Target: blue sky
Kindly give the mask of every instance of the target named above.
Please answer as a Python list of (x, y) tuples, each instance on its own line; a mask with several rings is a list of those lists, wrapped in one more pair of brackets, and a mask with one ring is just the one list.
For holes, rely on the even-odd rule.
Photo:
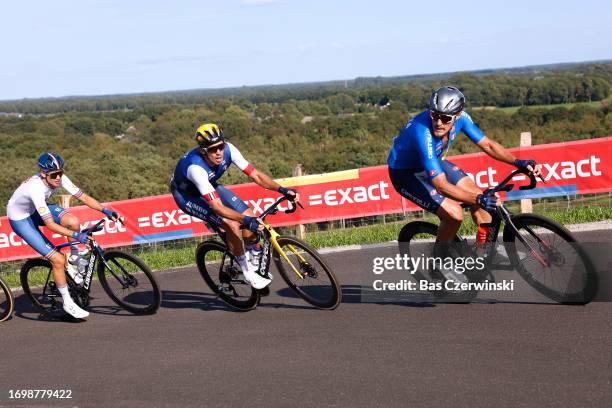
[(579, 2), (539, 1), (450, 1), (420, 2), (381, 0), (376, 1), (292, 0), (159, 1), (155, 0), (70, 0), (38, 1), (21, 0), (3, 2), (0, 14), (1, 58), (0, 69), (0, 100), (71, 95), (92, 95), (349, 79), (361, 76), (388, 76), (606, 59), (612, 59), (612, 8), (607, 1), (583, 0)]

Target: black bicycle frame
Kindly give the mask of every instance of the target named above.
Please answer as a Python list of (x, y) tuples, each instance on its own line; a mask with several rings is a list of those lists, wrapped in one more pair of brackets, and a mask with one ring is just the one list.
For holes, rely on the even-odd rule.
[[(485, 254), (489, 268), (493, 267), (497, 270), (513, 270), (513, 266), (509, 264), (493, 264), (492, 261), (496, 252), (496, 244), (501, 228), (502, 221), (511, 228), (520, 242), (532, 251), (534, 251), (530, 244), (521, 236), (518, 230), (512, 221), (512, 215), (503, 203), (494, 211), (490, 213), (493, 220), (489, 223), (484, 223), (480, 226), (489, 227), (490, 229), (485, 246)], [(537, 182), (534, 175), (525, 170), (517, 169), (510, 174), (501, 182), (496, 186), (485, 191), (485, 193), (493, 194), (499, 192), (506, 192), (510, 191), (514, 188), (514, 184), (509, 183), (517, 174), (525, 174), (530, 180), (530, 184), (518, 187), (521, 190), (527, 190), (535, 188)], [(526, 225), (525, 230), (542, 244), (544, 242)]]

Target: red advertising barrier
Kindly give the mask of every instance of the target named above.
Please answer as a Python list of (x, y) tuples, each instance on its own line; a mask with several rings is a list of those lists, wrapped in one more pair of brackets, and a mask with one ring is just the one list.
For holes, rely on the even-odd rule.
[[(371, 167), (319, 175), (312, 175), (279, 180), (282, 185), (299, 187), (299, 191), (305, 211), (299, 210), (289, 215), (280, 212), (269, 219), (274, 225), (281, 226), (419, 210), (419, 208), (396, 193), (389, 179), (386, 166)], [(543, 165), (543, 173), (546, 183), (539, 183), (535, 190), (509, 192), (506, 196), (507, 200), (604, 192), (612, 191), (612, 137), (511, 149), (518, 158), (532, 158)], [(107, 207), (115, 209), (125, 217), (125, 226), (106, 221), (104, 230), (94, 234), (102, 246), (112, 247), (199, 236), (210, 233), (202, 221), (187, 215), (178, 209), (170, 195), (159, 196), (108, 203)], [(514, 167), (497, 162), (482, 153), (457, 156), (447, 158), (469, 174), (479, 187), (484, 188), (497, 185)], [(6, 216), (0, 219), (0, 262), (37, 256), (35, 252), (13, 233)], [(254, 184), (248, 183), (229, 187), (259, 214), (279, 197), (278, 193), (265, 190)], [(80, 205), (69, 210), (80, 219), (83, 228), (100, 219), (102, 214)], [(53, 235), (51, 239), (56, 243), (65, 242), (63, 237)], [(515, 182), (520, 183), (524, 176), (519, 176)]]

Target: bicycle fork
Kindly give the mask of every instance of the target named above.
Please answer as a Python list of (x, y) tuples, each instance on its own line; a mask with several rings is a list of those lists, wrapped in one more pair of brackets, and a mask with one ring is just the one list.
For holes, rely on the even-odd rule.
[[(304, 277), (287, 256), (278, 243), (277, 238), (281, 235), (274, 231), (270, 225), (264, 222), (263, 224), (268, 234), (268, 238), (272, 244), (275, 250), (290, 266), (295, 273), (300, 279), (304, 279)], [(307, 263), (304, 257), (291, 245), (287, 245), (290, 251), (299, 259), (300, 263)]]

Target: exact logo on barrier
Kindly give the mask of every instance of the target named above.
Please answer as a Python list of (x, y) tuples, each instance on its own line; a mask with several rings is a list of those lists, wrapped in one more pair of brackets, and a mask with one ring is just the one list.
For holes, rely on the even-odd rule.
[(174, 210), (172, 211), (163, 211), (154, 213), (149, 216), (140, 217), (137, 219), (139, 228), (151, 227), (158, 228), (163, 228), (171, 226), (187, 225), (193, 222), (204, 222), (199, 219), (186, 214), (181, 210)]
[[(546, 162), (541, 163), (543, 168), (544, 181), (557, 180), (570, 180), (578, 178), (585, 178), (602, 176), (603, 172), (596, 167), (603, 160), (595, 155), (591, 155), (588, 159), (584, 159), (575, 161), (565, 161), (548, 163)], [(499, 184), (494, 177), (498, 171), (494, 168), (490, 166), (485, 170), (479, 171), (474, 174), (467, 172), (467, 175), (474, 181), (476, 185), (482, 188), (494, 187)], [(525, 175), (518, 175), (512, 179), (518, 181), (525, 180)]]
[[(254, 200), (250, 199), (251, 200), (245, 200), (244, 203), (253, 208), (254, 215), (258, 215), (262, 213), (270, 207), (278, 198), (278, 196), (274, 197), (267, 197)], [(290, 202), (285, 203), (281, 204), (277, 207), (280, 212), (292, 209), (293, 207)]]
[(368, 186), (359, 186), (334, 189), (328, 190), (321, 194), (313, 194), (309, 196), (309, 205), (312, 206), (321, 205), (324, 203), (328, 206), (336, 206), (346, 204), (362, 203), (369, 201), (375, 201), (386, 200), (390, 198), (390, 195), (385, 191), (389, 186), (389, 184), (382, 181)]

